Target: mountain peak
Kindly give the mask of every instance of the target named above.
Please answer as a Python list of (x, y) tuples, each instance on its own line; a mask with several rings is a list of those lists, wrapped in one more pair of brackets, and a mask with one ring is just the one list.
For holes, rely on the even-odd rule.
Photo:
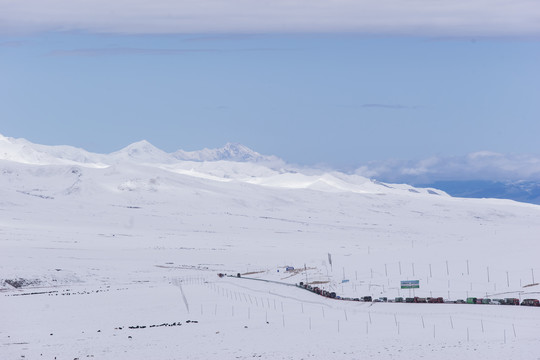
[(141, 140), (133, 143), (116, 152), (109, 154), (114, 158), (118, 160), (133, 160), (149, 162), (165, 163), (170, 161), (171, 159), (170, 155), (156, 147), (146, 140)]
[(129, 145), (120, 150), (121, 151), (125, 151), (135, 153), (143, 151), (144, 152), (149, 152), (158, 150), (160, 150), (146, 140), (140, 140)]
[(225, 159), (239, 161), (255, 161), (259, 160), (264, 157), (260, 154), (245, 146), (241, 144), (237, 143), (227, 143), (223, 148), (217, 149), (222, 158)]
[(226, 143), (223, 147), (214, 149), (205, 149), (198, 151), (187, 151), (179, 150), (172, 154), (176, 159), (190, 161), (219, 161), (223, 160), (227, 161), (246, 162), (254, 162), (275, 161), (280, 159), (274, 156), (265, 156), (251, 149), (244, 145), (237, 143)]

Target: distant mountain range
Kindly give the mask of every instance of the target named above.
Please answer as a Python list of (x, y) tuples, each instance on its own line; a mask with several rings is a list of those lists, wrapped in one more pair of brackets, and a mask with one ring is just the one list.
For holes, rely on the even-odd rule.
[(36, 165), (65, 164), (77, 164), (94, 167), (102, 167), (116, 162), (129, 161), (159, 163), (165, 164), (180, 161), (193, 161), (197, 162), (210, 161), (224, 161), (266, 163), (272, 163), (285, 164), (282, 160), (274, 156), (264, 156), (243, 145), (235, 143), (228, 143), (223, 147), (215, 149), (205, 149), (197, 151), (189, 151), (179, 150), (173, 153), (166, 153), (145, 140), (133, 143), (118, 151), (108, 154), (102, 154), (92, 153), (82, 149), (70, 146), (51, 146), (35, 144), (23, 139), (10, 138), (0, 135), (0, 160), (6, 160)]
[[(454, 157), (451, 163), (443, 159), (431, 159), (428, 164), (394, 163), (362, 168), (351, 174), (334, 171), (304, 168), (300, 169), (274, 156), (262, 155), (241, 144), (229, 143), (220, 148), (195, 151), (179, 150), (170, 154), (163, 151), (144, 140), (132, 144), (118, 151), (108, 154), (92, 153), (82, 149), (70, 146), (50, 146), (35, 144), (23, 139), (8, 138), (0, 135), (0, 160), (8, 161), (30, 165), (76, 165), (89, 168), (105, 168), (124, 163), (150, 164), (154, 167), (174, 172), (224, 181), (236, 180), (253, 184), (291, 188), (308, 188), (326, 191), (376, 192), (385, 189), (433, 194), (448, 194), (455, 197), (507, 199), (540, 205), (540, 181), (529, 180), (505, 181), (500, 180), (472, 179), (470, 173), (461, 180), (456, 178), (460, 174), (467, 173), (466, 166), (472, 167), (472, 163), (488, 164), (491, 171), (496, 171), (498, 163), (503, 163), (507, 169), (512, 160), (493, 153), (470, 154), (464, 161)], [(525, 168), (535, 171), (537, 163), (532, 158), (527, 158)], [(407, 183), (413, 185), (389, 185), (389, 183)], [(445, 174), (441, 169), (448, 169), (446, 174), (450, 180), (444, 180)], [(486, 169), (484, 175), (490, 176)], [(437, 180), (428, 180), (432, 176)]]
[[(274, 156), (264, 156), (242, 145), (229, 143), (222, 148), (188, 152), (180, 150), (172, 153), (164, 152), (145, 140), (134, 143), (118, 151), (108, 154), (91, 153), (81, 149), (69, 146), (49, 146), (34, 144), (26, 140), (0, 136), (0, 169), (6, 174), (23, 174), (30, 168), (36, 169), (42, 177), (52, 176), (63, 168), (69, 182), (73, 176), (77, 174), (76, 189), (82, 189), (85, 185), (92, 188), (104, 179), (95, 180), (91, 183), (81, 185), (79, 179), (81, 175), (91, 173), (90, 169), (98, 169), (100, 174), (110, 173), (121, 174), (126, 180), (112, 186), (126, 191), (145, 190), (158, 191), (158, 183), (154, 178), (142, 180), (141, 179), (161, 172), (163, 178), (188, 177), (196, 181), (209, 180), (225, 183), (233, 182), (266, 187), (288, 189), (307, 189), (322, 192), (377, 194), (400, 194), (410, 196), (431, 196), (436, 195), (447, 196), (444, 192), (433, 189), (416, 189), (409, 185), (394, 185), (386, 184), (355, 174), (346, 174), (342, 172), (295, 167)], [(74, 194), (72, 183), (66, 188), (58, 189), (53, 193), (44, 196), (52, 197), (58, 194)], [(27, 193), (39, 184), (39, 176), (35, 176), (36, 186), (22, 183), (20, 191)]]

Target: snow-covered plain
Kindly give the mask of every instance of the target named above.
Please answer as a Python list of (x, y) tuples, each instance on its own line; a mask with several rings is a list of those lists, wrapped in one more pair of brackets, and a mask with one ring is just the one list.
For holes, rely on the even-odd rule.
[[(219, 272), (291, 284), (306, 281), (349, 297), (439, 296), (454, 300), (469, 296), (499, 298), (540, 298), (539, 265), (540, 206), (502, 200), (453, 198), (438, 190), (374, 182), (360, 176), (293, 168), (273, 157), (265, 157), (234, 144), (215, 151), (168, 154), (142, 141), (110, 155), (96, 154), (65, 146), (51, 147), (0, 136), (0, 359), (72, 359), (76, 358), (119, 359), (410, 359), (419, 358), (456, 359), (540, 359), (540, 308), (486, 305), (369, 303), (327, 299), (293, 286), (233, 277), (218, 278)], [(399, 280), (420, 280), (420, 290), (400, 290)], [(286, 272), (284, 266), (295, 266), (296, 272)]]

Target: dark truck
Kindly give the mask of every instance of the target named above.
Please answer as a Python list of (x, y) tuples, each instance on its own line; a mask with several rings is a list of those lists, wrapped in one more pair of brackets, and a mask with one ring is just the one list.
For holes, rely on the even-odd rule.
[(519, 299), (515, 298), (505, 298), (504, 301), (504, 305), (518, 305), (520, 304)]
[(540, 306), (540, 301), (537, 299), (524, 299), (521, 304), (523, 306)]
[(441, 297), (428, 297), (427, 299), (428, 303), (444, 303), (444, 299)]

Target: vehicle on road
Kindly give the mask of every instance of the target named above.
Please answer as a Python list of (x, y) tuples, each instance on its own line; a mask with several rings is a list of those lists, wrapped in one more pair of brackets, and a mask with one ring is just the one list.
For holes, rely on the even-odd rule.
[(521, 304), (523, 306), (540, 306), (540, 301), (537, 299), (524, 299)]
[(520, 304), (519, 299), (515, 298), (505, 298), (504, 301), (504, 305), (518, 305)]

